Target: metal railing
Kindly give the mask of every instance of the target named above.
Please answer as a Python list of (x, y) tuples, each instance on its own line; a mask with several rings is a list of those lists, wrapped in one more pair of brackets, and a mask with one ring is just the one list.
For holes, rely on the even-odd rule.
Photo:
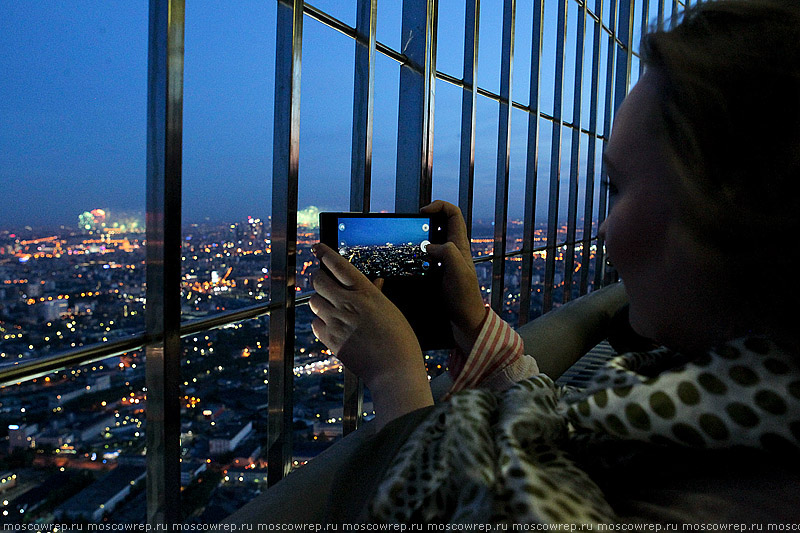
[[(437, 0), (403, 0), (401, 52), (376, 41), (377, 0), (358, 0), (356, 28), (300, 0), (277, 0), (272, 207), (271, 301), (195, 321), (180, 322), (181, 240), (181, 185), (184, 0), (150, 0), (148, 67), (147, 202), (147, 286), (146, 331), (141, 334), (73, 350), (0, 370), (0, 384), (8, 385), (142, 348), (146, 351), (147, 420), (147, 491), (149, 524), (180, 522), (180, 405), (180, 339), (191, 334), (270, 314), (268, 475), (272, 485), (290, 469), (295, 308), (309, 299), (295, 296), (300, 93), (304, 15), (356, 40), (350, 202), (351, 210), (369, 212), (370, 204), (375, 52), (380, 53), (400, 63), (400, 82), (395, 209), (412, 212), (431, 200), (435, 85), (437, 79), (463, 89), (458, 202), (471, 232), (473, 215), (476, 103), (479, 96), (499, 102), (494, 244), (492, 255), (475, 259), (476, 263), (492, 261), (492, 308), (501, 310), (506, 258), (522, 256), (519, 324), (529, 321), (534, 253), (546, 253), (543, 312), (553, 307), (557, 250), (565, 248), (564, 300), (570, 299), (575, 250), (582, 246), (579, 294), (588, 292), (591, 242), (596, 247), (594, 284), (603, 283), (603, 241), (591, 235), (593, 225), (602, 223), (607, 208), (605, 187), (601, 186), (596, 220), (594, 214), (596, 142), (588, 142), (586, 172), (580, 172), (581, 133), (601, 142), (609, 138), (612, 115), (630, 87), (635, 3), (639, 2), (642, 28), (651, 20), (650, 0), (610, 0), (610, 21), (602, 21), (605, 0), (595, 0), (592, 11), (585, 0), (558, 0), (553, 114), (541, 111), (544, 0), (534, 0), (529, 105), (513, 101), (511, 92), (515, 30), (516, 0), (504, 0), (500, 94), (476, 86), (481, 0), (466, 0), (463, 78), (436, 71)], [(523, 246), (518, 251), (506, 252), (512, 107), (528, 113)], [(552, 122), (546, 245), (534, 248), (540, 136), (539, 118)], [(563, 117), (565, 43), (568, 36), (567, 9), (574, 2), (579, 6), (572, 117)], [(561, 131), (571, 130), (567, 232), (564, 241), (557, 242), (562, 153)], [(346, 432), (357, 428), (361, 409), (361, 384), (346, 373), (344, 423)], [(582, 127), (586, 22), (596, 24), (593, 32), (588, 130)], [(601, 39), (608, 41), (602, 129), (598, 110)], [(585, 178), (583, 238), (576, 240), (579, 180)], [(665, 16), (665, 0), (658, 0), (657, 21), (662, 26)], [(684, 3), (672, 0), (672, 14)]]

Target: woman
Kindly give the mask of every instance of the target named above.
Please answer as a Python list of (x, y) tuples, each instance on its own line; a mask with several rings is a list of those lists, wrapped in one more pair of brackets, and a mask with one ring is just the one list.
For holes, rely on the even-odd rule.
[(606, 522), (611, 521), (768, 522), (797, 519), (799, 475), (793, 466), (800, 446), (800, 368), (794, 312), (797, 288), (777, 284), (797, 266), (797, 247), (790, 242), (798, 229), (800, 161), (800, 8), (795, 0), (721, 0), (691, 7), (676, 28), (644, 37), (642, 51), (649, 68), (618, 110), (605, 155), (612, 209), (599, 231), (626, 288), (632, 329), (664, 347), (618, 357), (583, 391), (560, 391), (523, 350), (522, 340), (482, 303), (463, 221), (456, 207), (439, 201), (422, 209), (427, 213), (445, 211), (450, 221), (449, 243), (428, 250), (446, 265), (453, 332), (463, 355), (451, 363), (455, 379), (447, 401), (434, 405), (418, 343), (400, 312), (359, 272), (323, 244), (314, 251), (331, 273), (319, 272), (314, 281), (314, 332), (366, 383), (373, 395), (378, 428), (387, 427), (340, 466), (336, 494), (330, 499), (327, 519), (414, 522)]

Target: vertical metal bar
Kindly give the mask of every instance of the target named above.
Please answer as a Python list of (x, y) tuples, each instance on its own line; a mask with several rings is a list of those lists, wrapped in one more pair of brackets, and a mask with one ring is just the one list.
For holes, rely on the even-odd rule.
[(503, 10), (502, 52), (499, 108), (495, 206), (491, 306), (499, 314), (502, 310), (504, 288), (506, 240), (508, 203), (508, 194), (512, 100), (512, 90), (515, 12), (515, 0), (505, 0)]
[[(593, 208), (595, 177), (596, 172), (595, 167), (597, 139), (596, 134), (597, 127), (599, 70), (600, 66), (600, 47), (602, 31), (602, 24), (598, 22), (594, 31), (590, 104), (589, 121), (589, 143), (587, 151), (587, 163), (584, 214), (584, 224), (581, 265), (580, 294), (586, 294), (588, 290), (591, 239), (592, 233)], [(597, 12), (602, 14), (603, 6), (603, 0), (596, 0)]]
[(268, 425), (268, 484), (273, 485), (289, 472), (291, 464), (295, 307), (297, 215), (300, 109), (300, 85), (302, 40), (303, 0), (278, 1), (277, 12), (274, 121), (271, 240), (271, 299), (274, 307), (270, 317)]
[(566, 248), (564, 262), (564, 302), (571, 300), (575, 259), (579, 180), (582, 103), (583, 70), (585, 43), (585, 28), (587, 13), (586, 0), (584, 0), (578, 18), (575, 64), (575, 73), (573, 103), (573, 117), (572, 121), (575, 127), (572, 131), (570, 163), (570, 174), (568, 206)]
[(543, 298), (543, 312), (549, 311), (553, 306), (553, 295), (555, 276), (555, 260), (558, 247), (557, 244), (560, 177), (560, 163), (562, 146), (561, 137), (563, 122), (562, 112), (565, 51), (565, 44), (567, 29), (567, 20), (566, 13), (568, 0), (559, 0), (557, 31), (554, 98), (552, 140), (550, 167), (550, 184), (548, 214), (545, 275)]
[(665, 0), (658, 0), (658, 13), (657, 26), (658, 30), (662, 30), (664, 26), (664, 16), (665, 4)]
[(541, 62), (543, 31), (543, 21), (544, 0), (535, 0), (533, 11), (530, 90), (526, 166), (526, 174), (523, 239), (523, 248), (520, 290), (521, 298), (519, 317), (519, 326), (527, 323), (530, 318), (530, 304), (532, 289), (533, 255), (536, 219), (536, 194), (538, 178), (539, 111), (540, 101)]
[(403, 0), (401, 50), (409, 60), (401, 66), (399, 103), (395, 209), (399, 212), (417, 212), (420, 207), (430, 202), (431, 197), (433, 125), (436, 37), (436, 0)]
[(149, 524), (175, 524), (180, 522), (180, 372), (181, 195), (183, 70), (184, 48), (184, 0), (151, 0), (149, 10), (148, 75), (146, 262), (147, 270), (146, 331), (151, 341), (146, 346), (147, 423), (146, 432), (147, 456), (147, 520)]
[(678, 0), (672, 0), (671, 24), (669, 25), (673, 25), (676, 20), (676, 16), (678, 12)]
[[(613, 88), (615, 84), (614, 75), (614, 66), (616, 58), (616, 22), (617, 0), (611, 0), (611, 9), (610, 34), (608, 38), (608, 51), (604, 110), (604, 138), (603, 147), (607, 144), (610, 133), (613, 114), (612, 108), (613, 104)], [(594, 285), (599, 288), (602, 284), (605, 277), (606, 268), (604, 244), (604, 240), (598, 235), (597, 241)], [(603, 180), (600, 188), (598, 212), (598, 229), (606, 217), (608, 192), (608, 188)], [(601, 162), (601, 173), (605, 173), (605, 163)]]
[(618, 54), (616, 60), (615, 90), (614, 109), (615, 113), (627, 94), (630, 85), (632, 60), (633, 56), (632, 49), (634, 11), (632, 6), (633, 0), (620, 0), (619, 7), (619, 15), (618, 37), (621, 43), (623, 54)]
[(462, 104), (459, 188), (459, 206), (465, 219), (468, 239), (472, 234), (474, 171), (475, 137), (477, 86), (476, 82), (478, 63), (478, 53), (480, 9), (480, 0), (466, 0), (465, 23), (464, 58)]
[[(644, 36), (647, 32), (649, 24), (649, 20), (650, 0), (643, 0), (641, 23), (641, 28), (640, 35)], [(640, 60), (639, 67), (639, 77), (643, 74), (645, 67), (645, 63)]]
[[(355, 54), (353, 122), (350, 197), (350, 210), (368, 213), (370, 208), (371, 171), (374, 94), (374, 57), (376, 40), (377, 0), (359, 0), (357, 17)], [(344, 377), (343, 432), (344, 436), (358, 428), (363, 410), (363, 383), (349, 370), (345, 368)]]

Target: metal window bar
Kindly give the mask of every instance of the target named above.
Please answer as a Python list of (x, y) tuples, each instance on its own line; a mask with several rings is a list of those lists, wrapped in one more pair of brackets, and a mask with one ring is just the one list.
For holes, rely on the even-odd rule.
[(616, 80), (614, 106), (615, 113), (627, 93), (631, 77), (631, 69), (633, 56), (631, 52), (631, 47), (633, 39), (634, 17), (633, 0), (621, 0), (618, 6), (619, 13), (618, 14), (619, 19), (618, 26), (619, 34), (623, 36), (624, 40), (621, 46), (623, 54), (617, 54), (616, 73)]
[[(351, 38), (356, 39), (358, 33), (357, 29), (322, 11), (309, 3), (303, 5), (304, 14), (328, 27), (337, 31)], [(404, 54), (376, 40), (376, 51), (383, 54), (401, 64), (409, 63), (409, 58)], [(623, 45), (622, 41), (616, 37), (612, 28), (602, 23), (601, 16), (588, 9), (587, 15), (600, 24), (601, 29), (621, 46)], [(464, 81), (437, 70), (436, 77), (441, 80), (449, 81), (463, 88)], [(499, 95), (478, 87), (478, 93), (499, 101)], [(514, 102), (514, 106), (521, 109), (527, 110), (527, 106)], [(568, 0), (579, 4), (582, 5), (582, 0)]]
[[(650, 15), (649, 16), (650, 6), (650, 0), (643, 0), (642, 13), (640, 27), (641, 30), (640, 35), (644, 35), (649, 25)], [(643, 73), (645, 68), (645, 62), (640, 60), (639, 65), (639, 72), (640, 78)], [(633, 43), (631, 43), (631, 48), (633, 48)]]
[(147, 520), (149, 524), (175, 524), (180, 522), (180, 369), (181, 205), (184, 21), (184, 0), (151, 0), (149, 10), (147, 130), (146, 245), (147, 286), (145, 315), (147, 342), (145, 346), (147, 400), (146, 418), (147, 472), (146, 480), (147, 502)]
[[(376, 41), (377, 0), (359, 0), (357, 18), (357, 34), (355, 52), (353, 124), (350, 195), (350, 210), (367, 213), (370, 209), (371, 172), (374, 94), (374, 57)], [(363, 397), (363, 382), (349, 370), (345, 368), (344, 377), (343, 434), (344, 436), (358, 428), (362, 415)]]
[(269, 348), (268, 433), (268, 484), (273, 485), (289, 472), (291, 465), (292, 416), (296, 266), (298, 179), (300, 108), (300, 71), (302, 55), (303, 0), (278, 1), (277, 11), (273, 159), (271, 254), (271, 276), (270, 291), (272, 303), (276, 305), (270, 317)]
[(515, 0), (505, 0), (503, 10), (502, 48), (498, 132), (494, 226), (494, 235), (492, 272), (491, 307), (498, 313), (502, 312), (505, 277), (505, 261), (503, 257), (506, 251), (510, 148), (512, 105), (511, 107), (513, 67), (515, 11)]
[[(91, 345), (0, 371), (0, 384), (11, 384), (72, 366), (86, 364), (145, 347), (151, 364), (162, 356), (165, 364), (178, 365), (178, 372), (167, 378), (176, 383), (165, 383), (166, 370), (150, 370), (157, 378), (148, 377), (148, 409), (156, 421), (147, 425), (155, 430), (161, 418), (164, 455), (148, 457), (148, 483), (161, 488), (148, 489), (148, 520), (157, 523), (177, 520), (179, 506), (173, 504), (179, 492), (166, 489), (179, 475), (179, 455), (169, 451), (170, 441), (176, 450), (179, 436), (179, 415), (168, 415), (170, 398), (178, 399), (179, 383), (171, 378), (179, 376), (179, 339), (202, 331), (267, 314), (271, 315), (270, 350), (270, 484), (288, 472), (291, 456), (291, 401), (293, 346), (294, 306), (306, 303), (310, 295), (295, 299), (294, 286), (295, 269), (300, 60), (302, 41), (302, 17), (304, 13), (358, 40), (359, 31), (299, 0), (278, 0), (276, 63), (276, 108), (274, 173), (288, 178), (273, 184), (273, 301), (183, 324), (167, 313), (148, 320), (148, 332), (115, 341)], [(180, 135), (182, 100), (183, 26), (183, 0), (151, 0), (149, 55), (159, 66), (149, 65), (148, 134), (148, 229), (162, 228), (165, 248), (180, 244), (180, 193)], [(435, 70), (436, 0), (407, 0), (409, 11), (404, 13), (404, 27), (423, 24), (424, 46), (417, 41), (406, 56), (374, 40), (374, 20), (370, 19), (370, 47), (401, 63), (422, 104), (416, 113), (419, 132), (418, 183), (405, 176), (403, 183), (415, 184), (414, 194), (395, 199), (399, 210), (406, 204), (413, 209), (430, 199), (433, 116), (433, 89), (436, 77), (464, 88), (470, 93), (470, 168), (474, 159), (474, 105), (477, 94), (502, 102), (503, 97), (475, 86), (479, 1), (475, 0), (474, 27), (470, 29), (469, 4), (465, 32), (472, 35), (473, 62), (468, 69), (466, 55), (463, 81)], [(615, 29), (616, 0), (612, 0), (611, 27), (604, 25), (598, 13), (602, 13), (602, 0), (598, 0), (597, 15), (580, 3), (585, 12), (608, 34), (609, 50), (604, 131), (600, 135), (591, 123), (588, 130), (564, 121), (559, 112), (550, 116), (538, 110), (543, 4), (538, 0), (534, 12), (531, 97), (529, 107), (505, 98), (508, 108), (515, 107), (529, 113), (528, 158), (526, 181), (526, 243), (522, 250), (502, 254), (502, 258), (523, 255), (523, 283), (534, 252), (549, 252), (557, 244), (549, 239), (545, 247), (532, 247), (539, 118), (588, 134), (592, 139), (607, 140), (611, 121), (610, 104), (618, 106), (628, 87), (631, 57), (638, 55), (630, 49), (633, 26), (630, 0), (621, 8), (620, 21), (626, 21), (627, 31), (621, 39)], [(148, 238), (148, 271), (160, 272), (149, 266), (163, 256), (164, 268), (159, 280), (148, 281), (148, 285), (165, 287), (163, 303), (166, 309), (179, 303), (180, 254), (149, 255), (157, 250), (157, 239)], [(561, 63), (559, 70), (563, 74), (563, 43), (567, 0), (559, 7)], [(614, 60), (619, 73), (623, 59), (615, 53), (617, 45), (624, 54), (625, 76), (614, 79)], [(147, 295), (151, 314), (156, 317), (158, 297)], [(605, 213), (605, 191), (601, 191), (598, 224)], [(530, 293), (527, 304), (521, 308), (520, 324), (529, 309)], [(157, 162), (164, 165), (162, 174), (149, 168)], [(476, 259), (476, 263), (498, 259), (494, 255)], [(368, 183), (366, 179), (361, 190), (368, 202)], [(602, 256), (602, 242), (597, 242), (598, 264)], [(599, 31), (595, 35), (594, 54), (598, 54)], [(169, 292), (169, 283), (177, 280), (177, 291)], [(587, 242), (597, 241), (596, 237), (587, 238), (582, 239), (585, 253)], [(659, 0), (659, 20), (663, 19), (663, 0)], [(574, 247), (576, 242), (567, 238), (563, 245)], [(164, 345), (163, 356), (152, 349)], [(530, 288), (530, 265), (526, 281)], [(591, 119), (597, 119), (594, 105)], [(364, 151), (367, 166), (369, 150)], [(471, 186), (466, 188), (471, 199)]]
[(569, 0), (559, 0), (558, 11), (555, 62), (553, 120), (552, 130), (547, 227), (547, 249), (545, 261), (545, 277), (543, 295), (543, 312), (549, 311), (553, 306), (553, 298), (555, 275), (555, 259), (557, 248), (558, 212), (560, 185), (560, 172), (562, 144), (561, 139), (563, 119), (562, 115), (565, 50), (565, 43), (567, 31), (567, 9)]
[[(615, 40), (609, 36), (608, 41), (606, 75), (606, 81), (604, 107), (603, 145), (604, 149), (611, 130), (613, 96), (616, 50)], [(595, 271), (595, 277), (594, 282), (595, 286), (600, 286), (606, 274), (607, 266), (605, 259), (604, 240), (598, 235), (596, 248)], [(605, 219), (607, 211), (608, 187), (605, 181), (601, 181), (598, 210), (598, 229)], [(611, 0), (610, 8), (612, 29), (616, 31), (616, 22), (617, 0)], [(601, 164), (601, 174), (606, 174), (604, 159)]]
[(434, 92), (435, 80), (437, 0), (403, 0), (401, 46), (405, 52), (406, 61), (401, 64), (398, 124), (395, 208), (398, 212), (414, 213), (431, 201)]
[[(594, 201), (594, 195), (596, 175), (596, 152), (597, 140), (590, 136), (587, 151), (586, 189), (585, 194), (583, 241), (582, 250), (580, 289), (580, 294), (586, 294), (588, 290), (590, 255), (591, 251), (590, 242), (592, 228)], [(600, 63), (600, 48), (602, 33), (599, 27), (595, 27), (592, 45), (593, 49), (589, 119), (589, 131), (596, 131), (597, 126), (598, 102), (599, 96), (598, 92)], [(602, 14), (603, 0), (596, 0), (596, 9)], [(595, 260), (595, 270), (601, 265)], [(594, 257), (598, 257), (599, 247)]]
[(522, 258), (520, 285), (521, 298), (518, 322), (520, 326), (528, 322), (530, 318), (530, 305), (532, 288), (533, 254), (535, 232), (536, 194), (538, 179), (538, 159), (540, 103), (541, 61), (543, 34), (543, 22), (544, 0), (536, 0), (533, 11), (531, 58), (530, 91), (529, 104), (532, 110), (528, 115), (528, 121), (524, 212)]
[(480, 0), (466, 1), (465, 18), (464, 61), (463, 73), (460, 158), (459, 187), (459, 205), (465, 220), (468, 238), (472, 235), (474, 168), (475, 144), (476, 106), (478, 93), (476, 79), (477, 74), (479, 50), (478, 46), (479, 38)]
[[(311, 5), (306, 3), (304, 7), (304, 13), (315, 20), (345, 35), (355, 39), (357, 35), (356, 29), (323, 12)], [(401, 65), (409, 65), (412, 63), (407, 56), (376, 40), (376, 51), (397, 62)], [(460, 79), (440, 71), (435, 71), (435, 78), (449, 83), (463, 89), (469, 89), (474, 84), (466, 79)], [(594, 21), (599, 23), (603, 31), (608, 34), (609, 38), (618, 45), (623, 46), (622, 41), (615, 36), (612, 29), (604, 24), (596, 14), (588, 9), (587, 13)], [(480, 87), (476, 87), (477, 94), (499, 102), (501, 99), (500, 95)], [(529, 106), (512, 100), (512, 106), (527, 113), (535, 112)], [(582, 132), (602, 139), (604, 135), (582, 128)], [(539, 116), (546, 120), (553, 121), (554, 117), (548, 113), (540, 112)], [(569, 128), (580, 127), (563, 120), (563, 126)], [(581, 0), (568, 0), (577, 2), (582, 5)], [(634, 57), (638, 57), (638, 53), (633, 52)]]
[[(581, 133), (580, 128), (574, 128), (572, 132), (570, 162), (570, 173), (566, 240), (574, 243), (576, 235), (579, 187), (580, 157), (580, 149)], [(575, 74), (573, 96), (573, 123), (581, 125), (583, 93), (583, 70), (585, 43), (585, 31), (587, 7), (585, 0), (578, 15), (577, 38), (575, 56)], [(574, 273), (575, 253), (575, 244), (565, 247), (563, 289), (563, 302), (571, 300)], [(583, 267), (589, 267), (586, 263)]]

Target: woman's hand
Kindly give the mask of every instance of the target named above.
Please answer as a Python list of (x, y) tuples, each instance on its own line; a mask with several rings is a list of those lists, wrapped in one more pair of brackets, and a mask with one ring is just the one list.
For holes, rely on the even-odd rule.
[(430, 214), (442, 212), (447, 216), (448, 242), (442, 245), (429, 244), (426, 251), (435, 259), (443, 263), (445, 268), (444, 279), (444, 291), (453, 327), (454, 338), (462, 350), (468, 354), (471, 350), (486, 316), (486, 310), (481, 294), (476, 272), (472, 258), (470, 243), (468, 239), (465, 221), (459, 208), (447, 202), (437, 200), (421, 209), (421, 213)]
[(372, 393), (379, 425), (417, 408), (432, 404), (432, 399), (419, 343), (408, 322), (397, 307), (380, 292), (381, 280), (374, 284), (344, 258), (321, 242), (312, 250), (329, 272), (321, 269), (314, 275), (313, 284), (316, 293), (309, 301), (310, 309), (318, 316), (312, 323), (313, 332), (347, 367), (363, 380)]

